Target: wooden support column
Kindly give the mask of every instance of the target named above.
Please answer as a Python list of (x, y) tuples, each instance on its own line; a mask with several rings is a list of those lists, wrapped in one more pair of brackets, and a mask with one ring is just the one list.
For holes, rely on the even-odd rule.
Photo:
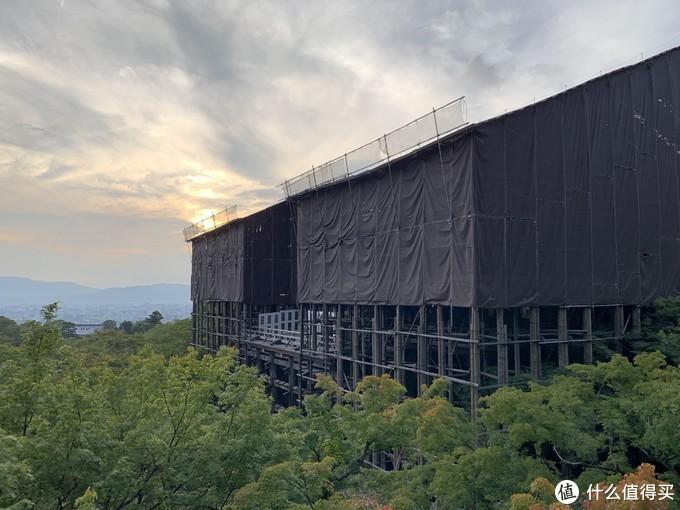
[(329, 343), (329, 321), (328, 306), (325, 302), (322, 306), (322, 327), (323, 349), (324, 359), (323, 364), (324, 368), (324, 372), (328, 373), (329, 369), (328, 365)]
[(299, 331), (300, 353), (303, 350), (305, 341), (305, 305), (300, 302), (299, 309)]
[(310, 322), (311, 334), (311, 347), (312, 351), (316, 353), (318, 349), (317, 328), (317, 323), (316, 304), (310, 305), (311, 318)]
[(313, 369), (313, 358), (311, 355), (307, 360), (307, 370), (308, 372), (306, 381), (307, 381), (306, 389), (309, 392), (313, 391), (315, 383)]
[(497, 360), (498, 368), (497, 367), (498, 381), (498, 385), (505, 385), (509, 382), (508, 365), (508, 351), (507, 334), (504, 319), (504, 309), (496, 309)]
[(634, 306), (632, 312), (632, 332), (636, 338), (640, 337), (642, 333), (641, 314), (641, 310), (640, 306)]
[(382, 348), (380, 336), (378, 332), (381, 328), (381, 312), (380, 305), (374, 305), (373, 308), (372, 331), (372, 344), (371, 348), (372, 370), (372, 374), (375, 376), (380, 376), (383, 372), (381, 365), (383, 364), (382, 357)]
[(531, 376), (536, 379), (541, 379), (541, 353), (540, 338), (541, 334), (540, 329), (540, 310), (537, 306), (530, 309), (530, 356)]
[(615, 349), (617, 353), (623, 353), (623, 347), (622, 343), (625, 332), (624, 317), (624, 307), (618, 304), (615, 309), (614, 331), (615, 341)]
[(401, 367), (403, 366), (403, 339), (401, 330), (402, 326), (403, 310), (401, 306), (397, 304), (396, 309), (396, 313), (394, 323), (394, 328), (395, 332), (394, 337), (394, 350), (395, 380), (403, 385), (404, 383), (404, 373)]
[(444, 338), (444, 322), (443, 305), (436, 305), (437, 338), (437, 373), (441, 376), (445, 376), (446, 362), (446, 350)]
[(469, 349), (470, 383), (470, 413), (473, 421), (477, 420), (480, 391), (481, 378), (480, 369), (480, 314), (479, 309), (472, 306), (469, 310), (470, 318), (469, 316), (470, 327), (469, 332), (470, 336)]
[(351, 390), (354, 390), (360, 379), (360, 366), (358, 362), (359, 345), (358, 322), (358, 316), (359, 308), (356, 302), (352, 307), (352, 325), (351, 338), (352, 378), (351, 384), (352, 384)]
[(295, 392), (296, 387), (295, 380), (294, 357), (289, 355), (288, 362), (288, 379), (289, 401), (289, 405), (295, 405)]
[(513, 333), (514, 375), (517, 376), (521, 373), (521, 353), (520, 346), (519, 317), (519, 309), (514, 307), (513, 312)]
[(336, 308), (336, 329), (335, 334), (336, 356), (336, 382), (341, 388), (345, 388), (344, 381), (344, 371), (342, 355), (343, 357), (343, 341), (342, 320), (342, 305), (338, 304)]
[(428, 380), (425, 373), (427, 370), (427, 338), (424, 336), (427, 332), (427, 305), (421, 305), (419, 311), (419, 321), (417, 341), (417, 351), (416, 349), (417, 358), (416, 362), (417, 368), (417, 394), (419, 397), (422, 393), (422, 387), (427, 385)]
[(559, 341), (558, 346), (558, 364), (560, 368), (566, 367), (569, 363), (568, 325), (567, 307), (560, 307), (558, 311), (558, 337)]
[(270, 394), (272, 398), (272, 405), (277, 401), (277, 386), (276, 384), (278, 376), (274, 353), (269, 353), (270, 364), (269, 368), (270, 386)]
[(583, 326), (585, 338), (584, 345), (584, 363), (589, 364), (593, 363), (592, 321), (592, 308), (588, 307), (583, 309)]

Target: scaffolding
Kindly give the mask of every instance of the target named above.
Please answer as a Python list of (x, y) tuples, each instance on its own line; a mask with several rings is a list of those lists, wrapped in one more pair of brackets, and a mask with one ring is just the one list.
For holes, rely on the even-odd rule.
[(447, 135), (467, 125), (466, 119), (467, 113), (464, 96), (448, 103), (371, 142), (285, 181), (279, 185), (286, 197), (292, 197), (314, 189), (348, 179), (352, 176), (371, 170), (394, 158), (403, 156), (424, 146), (439, 140), (440, 137)]
[(204, 234), (215, 230), (233, 221), (238, 218), (237, 206), (233, 205), (211, 215), (195, 223), (190, 225), (183, 229), (183, 233), (185, 242), (189, 242), (198, 237)]

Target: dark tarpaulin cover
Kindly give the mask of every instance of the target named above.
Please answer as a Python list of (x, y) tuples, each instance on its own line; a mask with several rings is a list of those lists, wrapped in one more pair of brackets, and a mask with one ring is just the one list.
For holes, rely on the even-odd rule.
[(198, 301), (232, 301), (253, 304), (294, 304), (296, 300), (296, 271), (295, 262), (296, 254), (294, 228), (290, 203), (281, 203), (242, 219), (236, 220), (193, 241), (192, 258), (192, 299)]
[(415, 305), (427, 302), (461, 306), (507, 307), (530, 305), (640, 304), (680, 291), (680, 50), (674, 49), (643, 62), (603, 76), (531, 106), (473, 126), (368, 174), (295, 198), (298, 232), (297, 289), (299, 302), (349, 302)]

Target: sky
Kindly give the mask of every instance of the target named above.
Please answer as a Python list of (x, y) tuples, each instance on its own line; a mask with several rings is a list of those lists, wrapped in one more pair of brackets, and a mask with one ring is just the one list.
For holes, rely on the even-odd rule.
[(97, 287), (189, 282), (190, 252), (181, 235), (182, 227), (214, 211), (236, 204), (242, 216), (281, 199), (278, 183), (367, 142), (459, 96), (466, 96), (469, 120), (474, 122), (515, 108), (680, 44), (680, 10), (674, 0), (646, 1), (367, 1), (31, 0), (0, 0), (0, 274), (54, 281), (72, 281)]

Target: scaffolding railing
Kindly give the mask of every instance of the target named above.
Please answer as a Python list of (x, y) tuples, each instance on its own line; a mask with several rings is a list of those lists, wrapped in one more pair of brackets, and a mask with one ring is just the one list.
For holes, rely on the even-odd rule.
[(400, 157), (425, 145), (429, 144), (450, 133), (467, 125), (465, 97), (460, 97), (379, 138), (345, 154), (283, 182), (279, 186), (288, 198), (350, 177), (377, 167), (393, 158)]
[(238, 218), (237, 206), (235, 205), (226, 208), (191, 225), (183, 229), (184, 240), (187, 242), (206, 233), (214, 230)]

